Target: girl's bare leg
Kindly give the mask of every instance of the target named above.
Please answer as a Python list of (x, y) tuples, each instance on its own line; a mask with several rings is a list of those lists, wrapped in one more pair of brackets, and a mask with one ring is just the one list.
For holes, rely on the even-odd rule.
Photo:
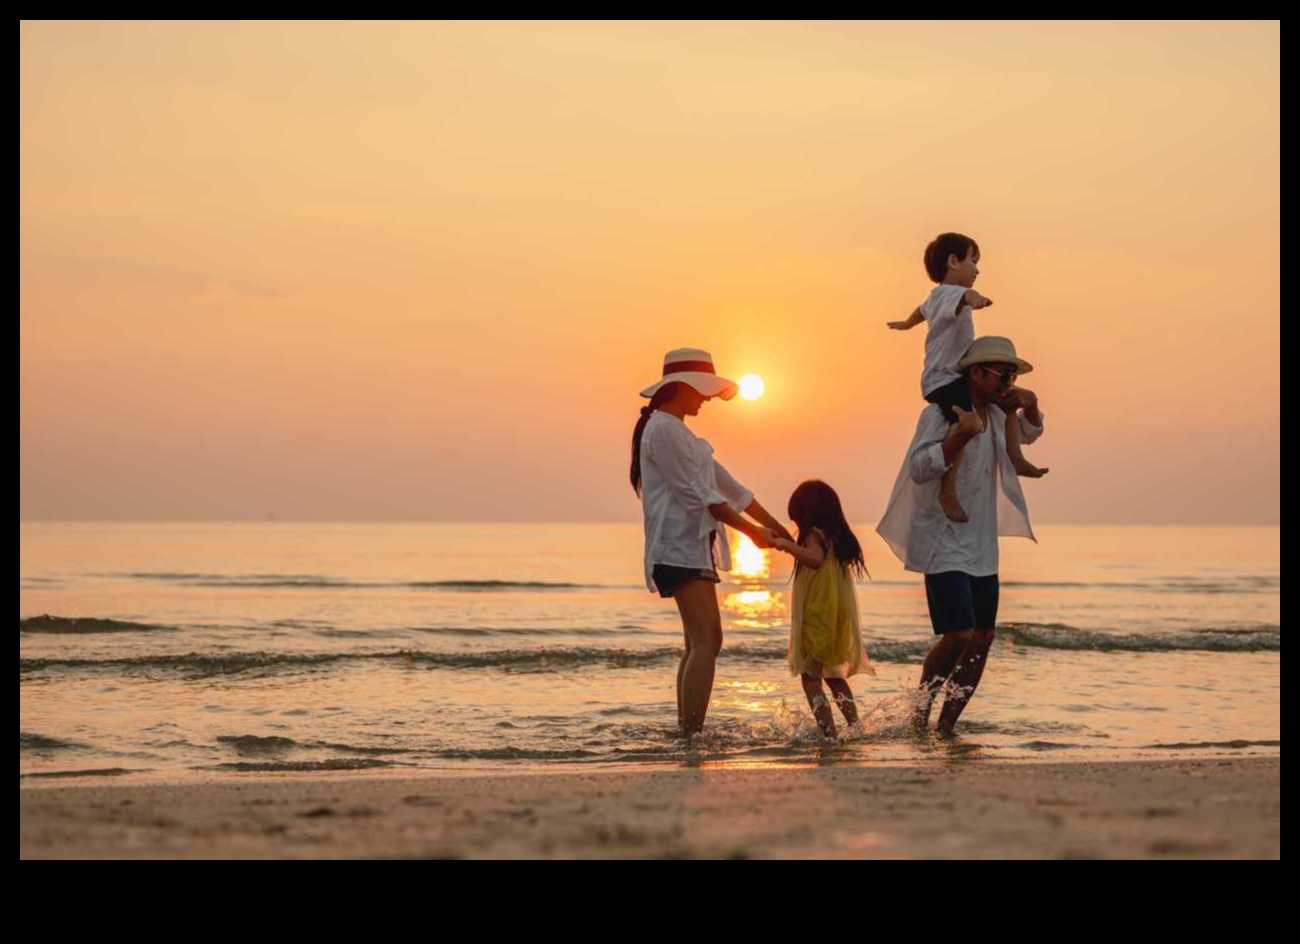
[(804, 691), (818, 725), (824, 736), (831, 738), (838, 737), (831, 709), (822, 686), (822, 680), (802, 673), (801, 680)]
[(835, 678), (825, 680), (831, 691), (833, 699), (838, 706), (848, 725), (856, 725), (858, 721), (858, 714), (855, 700), (847, 680)]
[(673, 594), (682, 619), (687, 645), (687, 651), (679, 667), (678, 695), (683, 734), (689, 737), (702, 729), (709, 704), (714, 678), (716, 658), (722, 645), (722, 630), (715, 585), (706, 579), (692, 579), (679, 587)]

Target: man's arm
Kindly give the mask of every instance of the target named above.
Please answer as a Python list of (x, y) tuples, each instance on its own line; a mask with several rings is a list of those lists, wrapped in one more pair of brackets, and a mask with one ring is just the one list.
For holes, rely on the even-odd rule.
[(1043, 416), (1039, 407), (1037, 396), (1032, 391), (1019, 387), (1012, 387), (1003, 397), (1000, 405), (1008, 412), (1019, 410), (1023, 411), (1019, 417), (1022, 444), (1031, 443), (1041, 435), (1043, 430)]
[(959, 418), (958, 423), (949, 426), (938, 408), (932, 406), (923, 411), (918, 427), (918, 433), (908, 461), (908, 469), (911, 480), (920, 485), (940, 477), (947, 471), (956, 455), (967, 442), (983, 430), (983, 425), (977, 413), (968, 412), (959, 407), (953, 407)]

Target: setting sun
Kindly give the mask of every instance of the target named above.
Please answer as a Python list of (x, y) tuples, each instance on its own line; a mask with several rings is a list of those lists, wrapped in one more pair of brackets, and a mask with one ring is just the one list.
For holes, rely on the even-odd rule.
[(765, 383), (757, 374), (744, 374), (738, 381), (739, 395), (744, 399), (752, 401), (761, 397), (765, 390)]

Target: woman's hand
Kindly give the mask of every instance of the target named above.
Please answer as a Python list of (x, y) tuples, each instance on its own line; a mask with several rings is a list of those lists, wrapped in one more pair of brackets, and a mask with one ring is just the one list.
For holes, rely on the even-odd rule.
[(793, 541), (789, 539), (773, 533), (772, 540), (772, 546), (776, 549), (786, 553), (792, 553), (791, 549), (795, 546)]

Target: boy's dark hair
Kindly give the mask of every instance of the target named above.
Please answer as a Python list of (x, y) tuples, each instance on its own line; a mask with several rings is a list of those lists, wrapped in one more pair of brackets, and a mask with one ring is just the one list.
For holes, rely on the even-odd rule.
[(947, 274), (947, 262), (950, 255), (955, 255), (959, 259), (965, 259), (971, 250), (978, 254), (979, 248), (976, 242), (969, 237), (958, 233), (943, 233), (936, 237), (926, 248), (924, 255), (924, 264), (928, 275), (935, 283), (942, 283)]

